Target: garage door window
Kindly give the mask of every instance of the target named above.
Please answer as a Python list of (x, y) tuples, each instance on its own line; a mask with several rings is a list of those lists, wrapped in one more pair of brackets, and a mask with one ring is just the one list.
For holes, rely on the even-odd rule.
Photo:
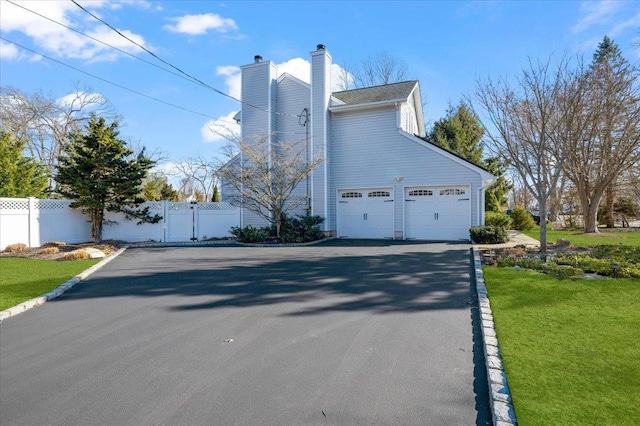
[(417, 190), (412, 190), (409, 192), (409, 196), (433, 196), (433, 190), (419, 189)]
[(442, 196), (455, 195), (464, 195), (466, 192), (467, 191), (456, 188), (448, 188), (440, 191), (440, 195)]
[(341, 194), (341, 198), (362, 198), (363, 194), (360, 192), (347, 192)]
[(370, 192), (368, 193), (368, 197), (388, 197), (390, 196), (390, 192), (386, 191), (373, 191), (375, 192)]

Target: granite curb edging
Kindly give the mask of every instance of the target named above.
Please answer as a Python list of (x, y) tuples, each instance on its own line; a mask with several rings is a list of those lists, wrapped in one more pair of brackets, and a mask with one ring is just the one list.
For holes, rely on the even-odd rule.
[(491, 309), (483, 274), (479, 251), (473, 246), (472, 250), (474, 266), (474, 272), (482, 337), (491, 413), (494, 426), (502, 426), (517, 425), (517, 422), (505, 371), (503, 365)]
[(42, 305), (48, 301), (56, 298), (100, 269), (125, 251), (127, 247), (125, 247), (120, 249), (111, 255), (105, 258), (101, 261), (65, 282), (53, 290), (41, 296), (28, 300), (10, 308), (0, 312), (0, 322), (6, 319), (27, 311), (38, 306)]

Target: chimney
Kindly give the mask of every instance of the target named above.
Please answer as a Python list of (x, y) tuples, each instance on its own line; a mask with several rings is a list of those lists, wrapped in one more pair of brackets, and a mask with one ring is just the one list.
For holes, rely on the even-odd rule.
[[(317, 50), (311, 52), (311, 152), (312, 158), (323, 158), (324, 160), (312, 173), (312, 214), (328, 217), (329, 206), (328, 177), (328, 165), (329, 159), (327, 155), (329, 140), (329, 105), (331, 93), (331, 68), (332, 58), (324, 44), (317, 44)], [(325, 221), (322, 226), (324, 231), (328, 230), (330, 225)]]
[(262, 62), (263, 59), (261, 55), (255, 55), (254, 58), (254, 62), (257, 63)]

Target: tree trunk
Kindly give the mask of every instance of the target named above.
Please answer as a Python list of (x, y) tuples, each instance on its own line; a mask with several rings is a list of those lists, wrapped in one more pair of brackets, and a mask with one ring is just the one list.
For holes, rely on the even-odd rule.
[(615, 228), (614, 211), (614, 189), (612, 184), (607, 187), (606, 192), (605, 198), (606, 202), (606, 228)]
[(546, 199), (542, 198), (539, 202), (539, 206), (540, 208), (539, 212), (540, 222), (540, 252), (544, 255), (546, 255), (547, 249), (547, 231), (546, 227), (547, 221), (547, 216), (546, 212), (547, 208), (546, 203)]
[(592, 203), (585, 208), (583, 208), (584, 224), (584, 233), (595, 233), (599, 232), (598, 227), (597, 215), (598, 203)]
[(96, 209), (91, 214), (91, 219), (92, 239), (94, 243), (98, 243), (102, 241), (102, 232), (103, 218), (104, 214), (102, 210)]

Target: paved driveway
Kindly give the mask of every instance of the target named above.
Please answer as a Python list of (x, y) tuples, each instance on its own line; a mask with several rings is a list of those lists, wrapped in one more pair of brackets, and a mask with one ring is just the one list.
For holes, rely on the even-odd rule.
[(333, 241), (316, 246), (293, 248), (218, 247), (130, 249), (62, 297), (0, 324), (0, 425), (74, 425), (326, 425), (380, 424), (385, 425), (484, 425), (489, 419), (479, 342), (473, 336), (469, 256), (468, 245)]

